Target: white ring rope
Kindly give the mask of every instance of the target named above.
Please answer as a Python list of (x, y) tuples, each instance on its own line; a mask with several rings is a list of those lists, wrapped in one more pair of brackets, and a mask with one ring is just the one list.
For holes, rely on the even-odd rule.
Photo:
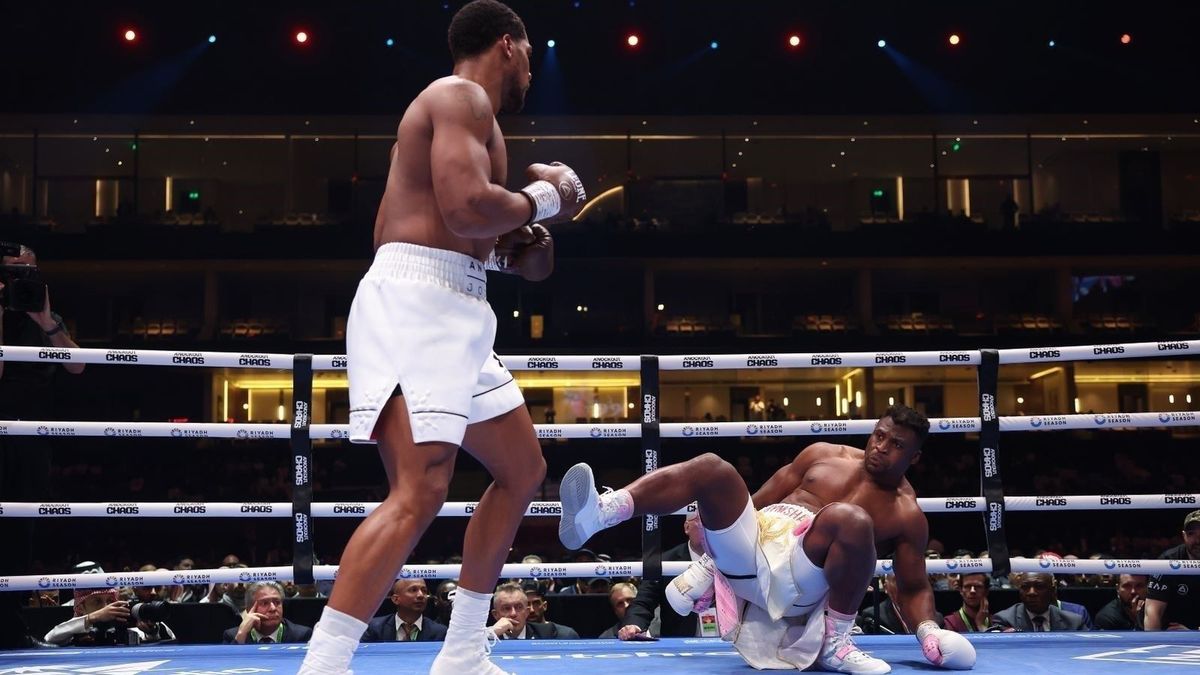
[[(291, 502), (0, 502), (0, 518), (253, 518), (260, 517), (291, 518), (293, 514)], [(1172, 494), (1037, 496), (1005, 496), (1005, 509), (1013, 512), (1128, 510), (1171, 508), (1195, 508), (1200, 502), (1200, 493)], [(984, 497), (929, 497), (916, 499), (924, 513), (984, 512)], [(379, 507), (380, 502), (316, 502), (311, 505), (312, 517), (363, 518)], [(479, 502), (444, 502), (436, 517), (469, 517), (475, 512)], [(528, 517), (556, 517), (561, 515), (561, 502), (531, 502), (524, 515)], [(696, 510), (693, 503), (669, 515), (686, 515)]]
[[(285, 423), (271, 424), (55, 421), (18, 421), (0, 420), (0, 436), (117, 437), (261, 439), (290, 439), (291, 426)], [(876, 420), (807, 420), (803, 421), (761, 422), (666, 423), (659, 425), (662, 438), (827, 436), (870, 434), (876, 425)], [(1144, 412), (1000, 417), (1001, 432), (1173, 427), (1200, 426), (1200, 412)], [(640, 424), (595, 424), (579, 423), (558, 425), (534, 424), (535, 431), (539, 439), (591, 439), (640, 438)], [(980, 417), (930, 418), (930, 433), (980, 432)], [(310, 438), (318, 440), (349, 439), (349, 426), (342, 424), (315, 424), (310, 426)]]
[[(981, 358), (978, 350), (946, 351), (660, 356), (658, 370), (686, 370), (979, 365)], [(294, 356), (288, 354), (0, 346), (0, 361), (278, 369), (292, 369)], [(290, 439), (289, 424), (251, 424), (0, 421), (0, 435), (268, 439)], [(2, 503), (0, 517), (291, 517), (291, 503)], [(0, 577), (0, 591), (292, 580), (292, 567), (148, 572), (99, 575), (31, 575)], [(1104, 360), (1189, 355), (1200, 351), (1200, 340), (998, 350), (1000, 364)], [(813, 421), (687, 424), (661, 424), (661, 437), (801, 436), (870, 433), (875, 420)], [(1000, 431), (1200, 426), (1195, 412), (1022, 416), (1000, 418)], [(1006, 497), (1006, 507), (1013, 511), (1121, 509), (1193, 506), (1199, 494), (1172, 495), (1100, 495), (1061, 497)], [(1200, 569), (1200, 561), (1134, 560), (1058, 560), (1011, 558), (1013, 572), (1178, 574)], [(639, 356), (503, 356), (511, 371), (641, 369)], [(624, 563), (567, 563), (556, 565), (505, 565), (500, 576), (510, 578), (641, 576), (642, 562)], [(571, 425), (534, 425), (539, 438), (640, 438), (639, 424), (575, 424)], [(983, 497), (960, 498), (921, 498), (919, 502), (925, 511), (983, 511)], [(989, 559), (926, 560), (929, 573), (993, 570)], [(341, 502), (313, 504), (313, 516), (359, 517), (378, 504)], [(459, 564), (403, 567), (399, 578), (455, 578), (460, 571)], [(980, 418), (930, 419), (932, 433), (979, 432)], [(313, 371), (346, 370), (346, 355), (313, 355)], [(313, 439), (347, 439), (348, 425), (311, 425)], [(474, 503), (446, 503), (438, 516), (462, 516), (474, 511)], [(557, 515), (558, 503), (540, 501), (531, 506), (526, 515)], [(315, 566), (314, 575), (317, 580), (336, 579), (336, 566)], [(680, 574), (688, 563), (662, 562), (664, 574)], [(877, 561), (876, 574), (891, 573), (892, 561)]]
[[(659, 357), (659, 370), (765, 369), (798, 368), (901, 366), (946, 366), (979, 365), (979, 350), (930, 351), (846, 352), (715, 355), (667, 355)], [(292, 369), (294, 355), (235, 352), (146, 350), (1, 346), (0, 360), (28, 362), (72, 362), (90, 364), (110, 363), (136, 365)], [(998, 350), (1000, 364), (1106, 360), (1188, 355), (1200, 352), (1200, 340), (1171, 341), (1009, 349)], [(501, 357), (508, 369), (514, 371), (559, 370), (639, 370), (639, 356), (533, 356), (515, 355)], [(346, 355), (313, 355), (313, 371), (346, 370)]]
[[(213, 583), (251, 583), (257, 581), (293, 581), (292, 567), (272, 567), (117, 573), (103, 574), (21, 575), (0, 578), (0, 591), (208, 584)], [(1200, 560), (1071, 560), (1010, 558), (1013, 572), (1047, 572), (1055, 574), (1108, 574), (1131, 573), (1154, 575), (1194, 574), (1200, 567)], [(500, 578), (628, 577), (643, 576), (643, 562), (618, 562), (538, 564), (507, 564), (502, 567)], [(952, 558), (925, 560), (926, 571), (931, 574), (960, 573), (991, 573), (991, 559)], [(397, 578), (452, 579), (459, 576), (462, 565), (405, 565)], [(338, 566), (318, 565), (313, 567), (314, 579), (322, 581), (336, 580)], [(674, 576), (683, 572), (690, 562), (662, 561), (664, 576)], [(891, 560), (877, 560), (875, 575), (892, 574), (893, 568)]]

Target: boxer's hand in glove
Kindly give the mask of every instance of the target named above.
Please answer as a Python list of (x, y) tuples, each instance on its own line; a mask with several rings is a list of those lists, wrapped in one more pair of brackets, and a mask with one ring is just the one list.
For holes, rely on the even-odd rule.
[(507, 273), (516, 274), (529, 281), (541, 281), (549, 277), (554, 268), (554, 241), (548, 230), (540, 225), (535, 224), (521, 227), (498, 238), (494, 253), (499, 269)]

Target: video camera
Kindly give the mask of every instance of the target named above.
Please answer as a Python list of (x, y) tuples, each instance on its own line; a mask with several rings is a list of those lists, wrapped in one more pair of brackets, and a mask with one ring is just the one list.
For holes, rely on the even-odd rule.
[[(41, 279), (37, 265), (0, 263), (0, 282), (4, 287), (0, 292), (0, 307), (6, 310), (29, 312), (38, 312), (44, 308), (46, 300), (46, 285)], [(0, 242), (0, 257), (20, 257), (24, 249), (22, 245), (6, 242)]]

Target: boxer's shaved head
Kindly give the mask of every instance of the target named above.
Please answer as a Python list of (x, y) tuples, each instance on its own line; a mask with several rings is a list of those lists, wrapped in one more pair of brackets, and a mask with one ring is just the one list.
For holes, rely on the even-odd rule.
[(509, 35), (517, 41), (527, 38), (526, 30), (521, 18), (508, 6), (495, 0), (474, 0), (461, 8), (452, 19), (448, 33), (449, 48), (455, 63), (477, 56), (491, 47), (499, 39), (505, 35)]

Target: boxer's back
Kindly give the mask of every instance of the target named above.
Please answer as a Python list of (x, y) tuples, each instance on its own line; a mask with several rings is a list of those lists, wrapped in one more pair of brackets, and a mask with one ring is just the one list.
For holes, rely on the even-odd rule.
[[(384, 195), (378, 211), (374, 234), (375, 249), (388, 242), (405, 242), (462, 253), (482, 260), (487, 258), (495, 243), (494, 239), (475, 240), (458, 236), (445, 225), (434, 191), (432, 176), (432, 150), (434, 130), (441, 112), (449, 105), (470, 105), (469, 100), (463, 96), (464, 88), (480, 86), (456, 76), (450, 76), (432, 82), (408, 107), (397, 129), (397, 140), (391, 151), (390, 166)], [(503, 185), (506, 179), (506, 151), (499, 128), (490, 109), (478, 109), (473, 114), (492, 117), (493, 132), (486, 145), (490, 163), (490, 182)]]

